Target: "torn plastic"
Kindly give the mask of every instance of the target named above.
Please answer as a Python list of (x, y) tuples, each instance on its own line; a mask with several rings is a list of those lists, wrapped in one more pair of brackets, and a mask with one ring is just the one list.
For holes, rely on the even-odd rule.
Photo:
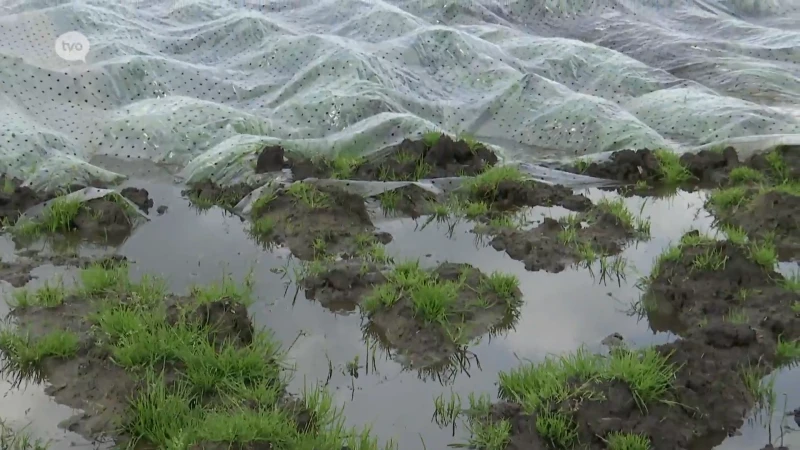
[[(88, 187), (57, 198), (67, 201), (75, 201), (82, 203), (105, 197), (110, 194), (117, 194), (119, 200), (123, 201), (130, 206), (129, 210), (137, 213), (138, 220), (134, 221), (134, 225), (138, 225), (142, 221), (150, 221), (149, 216), (140, 210), (138, 206), (123, 196), (117, 190)], [(35, 205), (28, 209), (20, 216), (20, 220), (28, 220), (39, 221), (43, 219), (46, 210), (55, 199), (52, 199)]]

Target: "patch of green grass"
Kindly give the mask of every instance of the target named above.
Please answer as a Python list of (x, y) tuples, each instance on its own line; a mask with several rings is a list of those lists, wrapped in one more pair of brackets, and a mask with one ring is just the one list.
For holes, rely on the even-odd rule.
[(504, 165), (506, 166), (494, 166), (482, 173), (464, 182), (464, 189), (473, 195), (494, 196), (500, 183), (506, 181), (521, 182), (527, 179), (524, 173), (519, 170), (516, 166)]
[(740, 308), (731, 309), (728, 313), (724, 318), (724, 320), (730, 323), (737, 324), (744, 324), (748, 322), (749, 318), (745, 310)]
[(514, 275), (504, 274), (498, 271), (493, 271), (484, 281), (485, 288), (495, 293), (500, 297), (504, 299), (509, 300), (516, 296), (519, 285), (519, 279)]
[(401, 200), (401, 194), (399, 190), (390, 190), (382, 193), (377, 196), (378, 201), (385, 212), (390, 213), (396, 211)]
[(724, 269), (726, 263), (729, 258), (720, 248), (709, 247), (703, 252), (697, 255), (692, 262), (692, 266), (694, 269), (708, 271), (716, 271)]
[(616, 198), (612, 200), (603, 197), (597, 204), (597, 208), (617, 218), (621, 225), (626, 228), (633, 231), (640, 236), (649, 237), (650, 235), (651, 224), (650, 220), (640, 217), (636, 217), (627, 207), (622, 198)]
[(758, 242), (752, 242), (748, 248), (749, 258), (758, 265), (770, 271), (773, 271), (778, 262), (777, 250), (771, 238), (768, 237)]
[(765, 177), (763, 173), (759, 171), (749, 167), (745, 166), (740, 166), (731, 170), (729, 177), (731, 182), (736, 183), (759, 183), (764, 181)]
[(0, 329), (0, 349), (5, 355), (7, 360), (5, 369), (11, 369), (12, 372), (27, 373), (41, 368), (41, 364), (47, 357), (69, 358), (75, 355), (79, 346), (79, 337), (73, 333), (60, 330), (55, 330), (43, 336), (35, 338), (18, 330)]
[(519, 403), (532, 411), (537, 411), (550, 404), (556, 404), (571, 398), (596, 398), (599, 394), (591, 389), (592, 382), (618, 380), (627, 383), (641, 408), (645, 408), (647, 404), (663, 399), (670, 388), (675, 375), (676, 367), (668, 361), (668, 357), (658, 353), (653, 347), (639, 351), (619, 349), (606, 358), (581, 349), (573, 354), (557, 357), (549, 357), (539, 363), (529, 363), (508, 372), (500, 372), (500, 398)]
[[(324, 389), (307, 389), (301, 394), (298, 413), (311, 417), (310, 428), (300, 429), (294, 413), (283, 404), (288, 378), (280, 344), (269, 333), (257, 332), (250, 343), (209, 340), (217, 325), (195, 321), (192, 311), (204, 303), (224, 299), (246, 301), (253, 282), (248, 278), (240, 285), (227, 276), (219, 283), (191, 288), (191, 298), (182, 298), (176, 305), (178, 314), (167, 321), (167, 300), (176, 301), (177, 297), (167, 295), (163, 284), (156, 277), (143, 277), (138, 283), (128, 279), (127, 268), (96, 265), (82, 270), (80, 278), (84, 285), (75, 291), (91, 297), (94, 310), (87, 317), (92, 326), (92, 343), (107, 348), (115, 364), (131, 371), (131, 376), (142, 381), (142, 386), (135, 392), (121, 421), (122, 429), (131, 439), (132, 447), (142, 441), (156, 448), (188, 448), (203, 442), (222, 443), (237, 447), (251, 443), (260, 443), (277, 448), (339, 450), (343, 445), (362, 450), (395, 449), (392, 441), (381, 447), (366, 427), (362, 430), (346, 427), (340, 410), (336, 408), (330, 395)], [(21, 369), (39, 366), (44, 359), (50, 357), (70, 358), (78, 351), (79, 337), (66, 331), (57, 330), (35, 339), (21, 333), (4, 330), (0, 334), (0, 348), (13, 365)]]
[(800, 293), (800, 272), (795, 272), (784, 277), (779, 283), (783, 288), (796, 293)]
[(683, 183), (693, 178), (691, 173), (680, 161), (680, 156), (672, 151), (662, 149), (654, 151), (654, 157), (658, 160), (659, 164), (658, 172), (661, 180), (668, 184), (674, 185)]
[(443, 133), (436, 131), (428, 131), (423, 134), (422, 140), (428, 148), (430, 148), (436, 145), (443, 135)]
[(779, 336), (778, 338), (776, 350), (776, 356), (780, 365), (791, 365), (799, 361), (800, 361), (800, 340), (794, 340), (788, 341)]
[(469, 219), (473, 219), (487, 215), (489, 212), (489, 206), (486, 202), (480, 201), (467, 201), (460, 207), (466, 217)]
[(45, 450), (49, 447), (48, 443), (40, 439), (35, 439), (28, 433), (24, 431), (16, 431), (14, 430), (0, 419), (0, 449), (5, 450)]
[(728, 224), (724, 224), (719, 228), (725, 235), (728, 241), (738, 246), (742, 246), (743, 247), (747, 245), (749, 239), (745, 230), (740, 227)]
[(59, 306), (63, 303), (67, 295), (67, 291), (61, 280), (57, 280), (53, 283), (47, 280), (41, 288), (34, 292), (24, 289), (15, 290), (9, 303), (12, 308), (18, 308), (23, 309), (29, 307), (37, 307), (50, 308)]
[(638, 434), (619, 432), (611, 432), (604, 438), (607, 444), (608, 450), (650, 450), (652, 447), (650, 440), (647, 436)]
[(750, 193), (747, 187), (741, 186), (735, 186), (733, 187), (716, 189), (710, 193), (707, 202), (708, 205), (721, 211), (729, 211), (734, 210), (749, 201)]
[(442, 280), (435, 273), (422, 269), (418, 261), (407, 261), (396, 264), (387, 275), (387, 282), (376, 286), (365, 298), (361, 306), (367, 314), (372, 314), (383, 308), (391, 308), (402, 298), (408, 298), (415, 317), (427, 324), (437, 324), (445, 328), (448, 333), (460, 326), (460, 320), (452, 320), (464, 312), (456, 310), (455, 306), (463, 289), (473, 289), (478, 295), (478, 305), (489, 308), (494, 305), (485, 297), (488, 292), (495, 293), (511, 313), (518, 304), (518, 281), (516, 277), (495, 272), (489, 276), (482, 278), (479, 286), (472, 286), (465, 283), (472, 269), (465, 268), (458, 280)]
[(314, 209), (323, 208), (329, 206), (331, 199), (327, 194), (321, 191), (315, 186), (309, 183), (303, 181), (299, 181), (291, 184), (286, 188), (286, 192), (296, 200), (301, 202), (310, 208)]
[(779, 149), (775, 149), (768, 153), (765, 157), (770, 167), (772, 174), (778, 183), (787, 183), (790, 179), (790, 173), (789, 168), (782, 156)]
[(549, 411), (542, 411), (537, 415), (536, 428), (538, 434), (554, 448), (571, 449), (578, 443), (578, 426), (574, 423), (570, 417), (560, 413)]
[(364, 157), (351, 155), (344, 153), (339, 153), (332, 159), (326, 162), (331, 170), (331, 178), (344, 180), (350, 178), (364, 162)]
[(574, 163), (575, 165), (575, 170), (577, 170), (581, 174), (586, 172), (591, 164), (591, 162), (586, 158), (577, 158)]

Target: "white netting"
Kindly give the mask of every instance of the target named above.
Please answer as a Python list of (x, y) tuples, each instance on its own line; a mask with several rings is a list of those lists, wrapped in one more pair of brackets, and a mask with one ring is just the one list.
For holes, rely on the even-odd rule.
[[(117, 176), (88, 162), (98, 155), (176, 164), (186, 177), (231, 182), (251, 175), (254, 153), (263, 142), (280, 142), (290, 149), (320, 152), (352, 151), (370, 153), (435, 127), (454, 134), (465, 133), (503, 149), (506, 156), (525, 161), (637, 147), (687, 149), (743, 140), (752, 145), (800, 140), (800, 0), (562, 0), (446, 1), (442, 0), (370, 1), (357, 0), (113, 1), (0, 0), (0, 171), (24, 178), (37, 187)], [(72, 30), (84, 34), (92, 45), (85, 62), (62, 60), (54, 51), (57, 37)]]

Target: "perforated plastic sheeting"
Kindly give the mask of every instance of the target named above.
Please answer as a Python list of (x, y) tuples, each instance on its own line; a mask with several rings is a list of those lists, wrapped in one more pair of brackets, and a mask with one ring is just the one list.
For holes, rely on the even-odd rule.
[[(743, 139), (753, 145), (782, 139), (800, 143), (800, 17), (799, 0), (414, 0), (392, 1), (342, 0), (155, 0), (120, 2), (113, 0), (1, 0), (0, 5), (0, 169), (39, 188), (97, 179), (111, 180), (117, 175), (88, 163), (97, 155), (170, 163), (186, 169), (181, 176), (231, 183), (253, 176), (254, 144), (270, 140), (300, 151), (371, 153), (435, 127), (456, 135), (465, 133), (501, 148), (505, 156), (524, 161), (598, 153), (633, 147), (670, 148), (681, 151)], [(82, 32), (92, 44), (85, 61), (65, 61), (55, 54), (56, 38), (69, 31)]]

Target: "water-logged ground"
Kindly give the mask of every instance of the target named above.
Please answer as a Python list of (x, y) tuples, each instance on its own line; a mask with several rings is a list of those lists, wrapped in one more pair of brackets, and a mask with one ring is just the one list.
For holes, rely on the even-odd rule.
[[(285, 245), (268, 251), (253, 242), (248, 223), (216, 206), (201, 212), (181, 193), (182, 187), (156, 179), (132, 179), (127, 185), (146, 188), (153, 202), (150, 221), (137, 227), (121, 245), (106, 252), (127, 257), (133, 280), (151, 273), (164, 277), (171, 292), (186, 292), (193, 285), (214, 282), (229, 274), (238, 282), (252, 279), (254, 302), (248, 311), (256, 328), (268, 328), (289, 351), (289, 359), (297, 369), (288, 391), (302, 393), (303, 385), (324, 384), (344, 411), (347, 425), (372, 425), (373, 434), (383, 441), (393, 438), (400, 449), (442, 449), (455, 442), (466, 442), (471, 434), (460, 424), (453, 438), (450, 427), (439, 428), (432, 419), (435, 397), (459, 394), (464, 401), (470, 393), (487, 393), (496, 401), (498, 373), (513, 370), (525, 360), (540, 361), (547, 355), (571, 353), (583, 345), (593, 352), (605, 352), (606, 337), (616, 332), (632, 348), (675, 342), (675, 316), (650, 309), (651, 326), (640, 301), (643, 291), (637, 282), (651, 273), (655, 259), (691, 229), (704, 234), (715, 233), (714, 219), (705, 208), (708, 191), (680, 192), (668, 197), (637, 196), (621, 197), (616, 192), (593, 189), (577, 191), (598, 205), (602, 198), (622, 199), (628, 210), (650, 221), (650, 237), (626, 246), (613, 260), (626, 262), (604, 275), (604, 262), (580, 263), (550, 272), (526, 270), (527, 261), (518, 261), (490, 246), (491, 238), (474, 234), (475, 222), (454, 219), (429, 221), (426, 215), (416, 218), (386, 216), (381, 208), (369, 209), (375, 232), (393, 236), (384, 251), (398, 260), (420, 258), (421, 268), (434, 268), (443, 263), (468, 263), (485, 274), (496, 272), (516, 276), (521, 297), (514, 328), (484, 336), (457, 359), (461, 362), (440, 370), (407, 368), (431, 353), (412, 348), (385, 350), (373, 335), (366, 339), (362, 327), (367, 319), (360, 314), (355, 288), (337, 298), (341, 301), (310, 300), (291, 274), (302, 266)], [(40, 388), (14, 389), (7, 383), (1, 416), (16, 428), (31, 422), (32, 435), (54, 440), (55, 447), (91, 445), (76, 434), (62, 431), (56, 426), (76, 412), (49, 399)], [(800, 406), (798, 371), (785, 368), (774, 372), (777, 406), (772, 418), (773, 443), (778, 446), (781, 423), (795, 425), (784, 413)], [(752, 420), (740, 430), (741, 435), (726, 438), (720, 448), (731, 449), (760, 448), (768, 443), (768, 430), (762, 421)], [(560, 206), (523, 207), (527, 230), (548, 222), (544, 219), (562, 219), (572, 212)], [(45, 280), (63, 279), (68, 286), (79, 269), (60, 269), (45, 265), (34, 270), (28, 289), (42, 287)], [(46, 255), (53, 247), (40, 241), (19, 249), (6, 234), (0, 242), (4, 262), (18, 261), (14, 255), (32, 247)], [(86, 259), (104, 254), (97, 246), (77, 249)], [(784, 446), (800, 445), (800, 432), (784, 436)], [(289, 227), (281, 232), (291, 245), (298, 233)], [(787, 262), (781, 269), (788, 276), (797, 265)], [(4, 282), (1, 291), (7, 299), (13, 288)], [(697, 441), (692, 448), (710, 448), (707, 442)], [(154, 213), (157, 206), (167, 206), (163, 214)], [(82, 262), (73, 258), (67, 262), (77, 266)], [(708, 440), (716, 446), (722, 438)], [(74, 429), (88, 430), (83, 424)]]

